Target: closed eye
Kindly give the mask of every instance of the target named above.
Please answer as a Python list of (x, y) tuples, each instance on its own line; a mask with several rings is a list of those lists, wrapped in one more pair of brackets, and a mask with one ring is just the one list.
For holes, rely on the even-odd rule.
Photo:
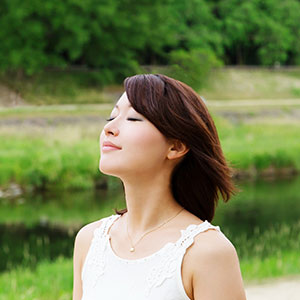
[(114, 119), (115, 118), (110, 118), (106, 119), (106, 121), (110, 121)]
[(127, 118), (127, 120), (134, 121), (142, 121), (142, 120), (134, 118)]
[[(134, 118), (127, 118), (127, 120), (134, 121), (142, 121), (142, 120)], [(108, 122), (113, 120), (115, 118), (109, 118), (105, 120), (108, 121)]]

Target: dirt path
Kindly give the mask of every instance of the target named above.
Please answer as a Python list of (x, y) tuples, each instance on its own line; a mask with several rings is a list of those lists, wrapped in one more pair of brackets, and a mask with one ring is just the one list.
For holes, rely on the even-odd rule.
[(246, 286), (246, 290), (247, 300), (300, 300), (300, 279), (298, 276), (297, 278), (283, 279), (276, 280), (271, 282), (267, 282), (262, 284), (252, 285)]

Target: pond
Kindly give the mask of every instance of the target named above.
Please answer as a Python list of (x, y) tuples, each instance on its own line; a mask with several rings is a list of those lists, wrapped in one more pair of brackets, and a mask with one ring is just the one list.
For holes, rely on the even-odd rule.
[[(74, 239), (77, 232), (83, 225), (114, 213), (113, 208), (122, 209), (125, 205), (121, 188), (115, 188), (109, 192), (99, 192), (91, 191), (83, 192), (53, 193), (29, 195), (24, 195), (13, 198), (0, 198), (0, 271), (11, 269), (20, 264), (33, 267), (40, 261), (44, 259), (54, 259), (59, 256), (72, 257), (73, 253)], [(219, 225), (221, 229), (228, 237), (236, 247), (239, 256), (244, 258), (256, 256), (261, 258), (288, 249), (299, 247), (300, 235), (300, 176), (290, 179), (267, 182), (263, 181), (243, 182), (236, 183), (241, 192), (225, 204), (220, 202), (212, 224)]]

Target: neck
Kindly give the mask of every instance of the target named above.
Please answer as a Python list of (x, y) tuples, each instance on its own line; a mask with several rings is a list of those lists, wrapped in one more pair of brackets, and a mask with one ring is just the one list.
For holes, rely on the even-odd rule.
[(169, 182), (161, 178), (153, 178), (150, 180), (135, 182), (123, 181), (125, 192), (126, 204), (128, 212), (127, 213), (126, 220), (128, 225), (128, 229), (132, 237), (138, 236), (151, 229), (158, 226), (178, 213), (182, 207), (177, 203), (173, 197), (169, 186)]

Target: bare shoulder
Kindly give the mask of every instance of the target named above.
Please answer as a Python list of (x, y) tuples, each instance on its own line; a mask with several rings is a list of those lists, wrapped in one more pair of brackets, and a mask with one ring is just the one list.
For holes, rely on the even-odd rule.
[(75, 242), (74, 251), (79, 259), (80, 263), (80, 270), (82, 267), (84, 262), (91, 243), (94, 233), (95, 229), (101, 226), (102, 220), (102, 219), (95, 221), (85, 225), (79, 230), (75, 238)]
[(87, 224), (81, 228), (80, 229), (77, 234), (76, 236), (76, 240), (79, 243), (90, 241), (93, 236), (94, 230), (99, 227), (101, 226), (102, 220), (102, 219), (95, 221), (88, 224)]
[(195, 237), (194, 244), (191, 250), (193, 251), (193, 255), (200, 259), (212, 259), (214, 260), (218, 258), (222, 259), (230, 257), (234, 257), (237, 256), (235, 248), (228, 238), (222, 233), (214, 229), (208, 229)]
[(204, 299), (209, 300), (221, 299), (226, 300), (246, 300), (245, 295), (242, 278), (240, 270), (239, 262), (236, 250), (234, 246), (224, 234), (214, 229), (210, 229), (198, 234), (195, 238), (194, 243), (189, 252), (190, 261), (195, 262), (189, 264), (192, 277), (192, 282), (194, 298), (196, 300), (200, 300)]
[(82, 298), (82, 283), (81, 278), (83, 263), (85, 261), (87, 253), (91, 243), (92, 237), (93, 239), (94, 230), (101, 225), (103, 219), (90, 223), (82, 227), (78, 232), (76, 236), (74, 245), (73, 262), (73, 300), (78, 300)]

